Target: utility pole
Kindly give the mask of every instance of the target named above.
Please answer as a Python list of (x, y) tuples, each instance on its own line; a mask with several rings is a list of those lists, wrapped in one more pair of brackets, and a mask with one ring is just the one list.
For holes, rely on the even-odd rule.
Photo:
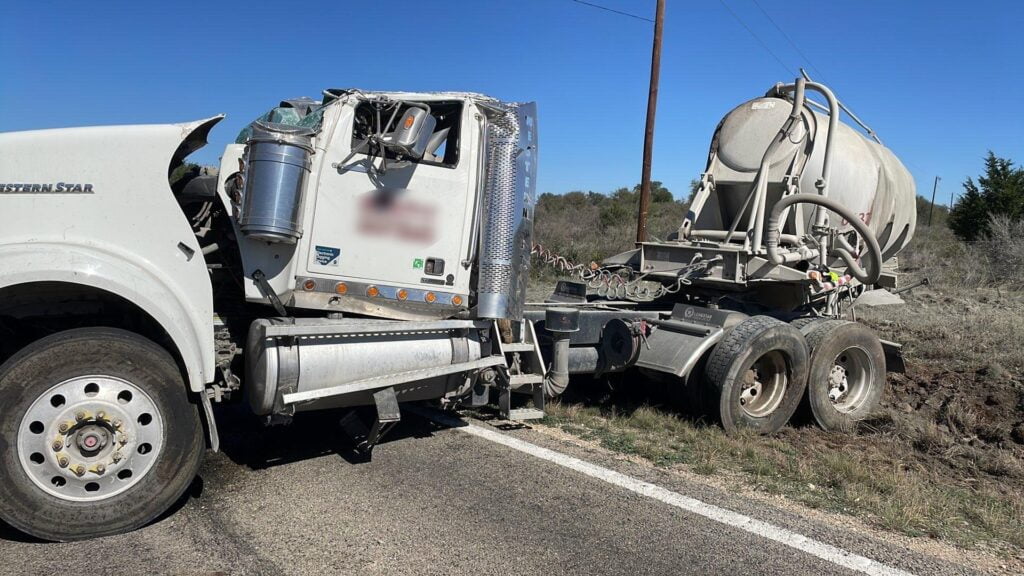
[(660, 72), (660, 66), (665, 0), (657, 0), (651, 66), (649, 94), (647, 110), (639, 207), (636, 239), (637, 243), (647, 241), (647, 221), (650, 199), (652, 155), (653, 151), (655, 120)]
[(932, 217), (934, 210), (936, 193), (938, 184), (941, 179), (939, 176), (936, 176), (934, 181), (932, 198), (929, 213), (928, 222), (928, 226), (931, 227), (932, 223)]

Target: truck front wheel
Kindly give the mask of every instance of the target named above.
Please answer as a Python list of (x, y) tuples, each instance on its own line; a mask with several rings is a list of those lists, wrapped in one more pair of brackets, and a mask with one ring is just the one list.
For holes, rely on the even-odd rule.
[(5, 399), (0, 415), (0, 517), (12, 526), (41, 539), (62, 541), (77, 540), (126, 532), (147, 524), (167, 509), (183, 494), (198, 470), (204, 450), (202, 427), (196, 407), (189, 403), (184, 382), (173, 358), (161, 347), (131, 332), (109, 328), (86, 328), (58, 333), (33, 343), (0, 366), (0, 398)]

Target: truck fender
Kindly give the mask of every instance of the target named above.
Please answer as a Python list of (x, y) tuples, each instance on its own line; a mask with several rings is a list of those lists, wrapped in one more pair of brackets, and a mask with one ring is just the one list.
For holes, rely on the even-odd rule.
[(135, 304), (161, 325), (176, 347), (185, 368), (190, 389), (197, 392), (214, 380), (215, 360), (211, 282), (200, 246), (169, 185), (168, 175), (186, 156), (205, 145), (209, 131), (224, 117), (220, 115), (192, 122), (173, 124), (87, 127), (0, 133), (0, 182), (6, 183), (0, 196), (0, 288), (30, 282), (65, 282), (106, 290)]
[(0, 289), (27, 283), (44, 282), (58, 282), (82, 285), (106, 291), (122, 297), (142, 309), (162, 327), (177, 348), (187, 374), (189, 387), (194, 392), (202, 392), (206, 383), (213, 381), (215, 360), (212, 338), (197, 326), (195, 314), (182, 294), (173, 284), (166, 282), (141, 262), (132, 261), (130, 252), (106, 250), (100, 247), (77, 244), (45, 243), (33, 243), (0, 246), (0, 261), (3, 265), (0, 275)]

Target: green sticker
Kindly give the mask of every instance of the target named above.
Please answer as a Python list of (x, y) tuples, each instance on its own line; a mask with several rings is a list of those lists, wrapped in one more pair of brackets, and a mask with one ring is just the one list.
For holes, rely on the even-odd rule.
[(418, 258), (413, 260), (413, 268), (416, 269), (422, 269), (424, 265), (424, 263), (423, 259)]

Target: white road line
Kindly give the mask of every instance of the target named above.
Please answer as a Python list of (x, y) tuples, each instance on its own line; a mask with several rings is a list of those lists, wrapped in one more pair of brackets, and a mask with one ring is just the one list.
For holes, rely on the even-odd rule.
[(797, 533), (666, 489), (661, 487), (579, 459), (482, 427), (434, 412), (419, 412), (424, 416), (438, 423), (559, 465), (714, 521), (751, 533), (812, 555), (842, 567), (873, 576), (912, 576), (912, 574)]

